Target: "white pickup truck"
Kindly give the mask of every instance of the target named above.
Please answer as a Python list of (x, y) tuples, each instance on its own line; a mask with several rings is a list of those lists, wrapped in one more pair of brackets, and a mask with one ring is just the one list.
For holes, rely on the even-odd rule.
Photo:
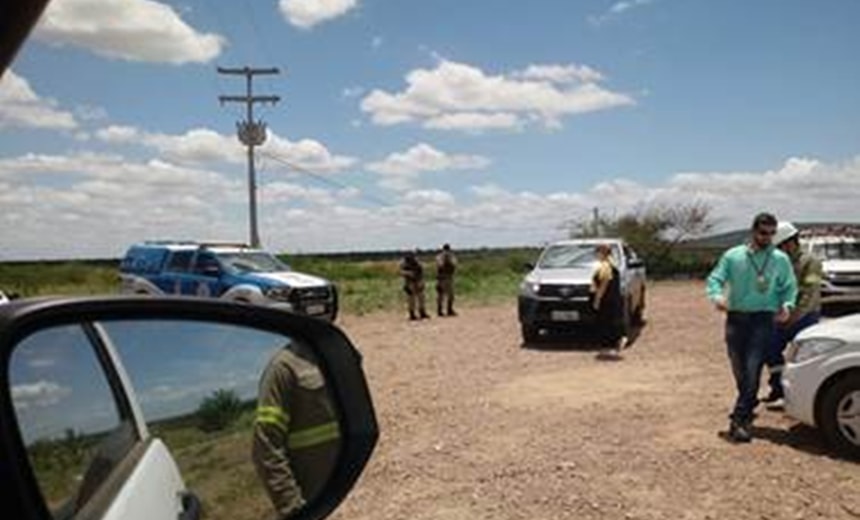
[(839, 311), (860, 309), (860, 231), (849, 229), (843, 230), (810, 230), (801, 234), (801, 247), (807, 252), (821, 259), (824, 277), (821, 286), (822, 298), (822, 304), (825, 314), (840, 313)]
[(541, 332), (573, 332), (593, 324), (595, 315), (590, 305), (590, 285), (596, 262), (595, 247), (599, 244), (608, 244), (611, 248), (613, 261), (620, 274), (620, 283), (625, 309), (625, 327), (642, 320), (645, 307), (645, 287), (646, 275), (644, 263), (633, 250), (620, 238), (598, 238), (594, 239), (574, 239), (555, 242), (545, 248), (522, 282), (518, 299), (518, 312), (523, 339), (526, 343), (539, 339)]

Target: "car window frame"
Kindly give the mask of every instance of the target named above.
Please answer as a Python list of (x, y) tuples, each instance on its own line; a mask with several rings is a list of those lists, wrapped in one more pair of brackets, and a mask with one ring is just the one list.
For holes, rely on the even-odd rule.
[[(117, 365), (118, 358), (109, 351), (110, 347), (105, 341), (105, 337), (96, 324), (91, 322), (70, 322), (56, 325), (69, 325), (81, 327), (101, 369), (117, 409), (121, 426), (126, 418), (132, 430), (132, 438), (115, 465), (111, 469), (109, 475), (88, 498), (71, 518), (96, 518), (105, 513), (133, 471), (151, 441), (146, 430), (141, 428), (141, 418), (129, 395), (130, 391), (126, 386), (127, 378), (121, 373), (122, 367)], [(16, 492), (21, 500), (17, 506), (0, 501), (4, 508), (8, 505), (13, 513), (12, 518), (54, 518), (42, 492), (41, 485), (32, 467), (22, 435), (17, 415), (10, 392), (2, 392), (0, 399), (0, 412), (10, 419), (0, 425), (0, 445), (4, 458), (3, 468), (9, 470), (12, 477), (7, 479), (0, 469), (0, 482), (10, 482), (7, 489), (17, 484)], [(11, 388), (10, 372), (12, 355), (17, 349), (4, 347), (0, 354), (0, 388)], [(24, 329), (12, 343), (18, 348), (21, 341), (36, 331)]]

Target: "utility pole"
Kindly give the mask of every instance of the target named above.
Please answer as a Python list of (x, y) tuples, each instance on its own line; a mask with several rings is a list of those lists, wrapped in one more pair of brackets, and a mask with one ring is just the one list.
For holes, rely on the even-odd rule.
[(249, 206), (250, 245), (255, 248), (259, 248), (261, 244), (258, 230), (257, 219), (256, 189), (254, 148), (263, 144), (266, 139), (266, 125), (262, 120), (254, 121), (253, 108), (255, 103), (269, 103), (274, 104), (281, 100), (279, 96), (254, 96), (252, 84), (254, 75), (272, 75), (281, 73), (278, 68), (251, 68), (246, 66), (242, 68), (217, 68), (218, 74), (244, 75), (246, 79), (246, 96), (219, 96), (219, 100), (222, 105), (229, 102), (245, 103), (247, 112), (246, 120), (236, 122), (238, 140), (247, 147), (248, 171)]

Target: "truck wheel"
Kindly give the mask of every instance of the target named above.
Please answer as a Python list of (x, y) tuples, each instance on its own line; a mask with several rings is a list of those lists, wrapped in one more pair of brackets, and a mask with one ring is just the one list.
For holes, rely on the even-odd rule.
[(536, 342), (539, 338), (539, 328), (533, 325), (527, 324), (522, 324), (521, 328), (523, 343), (527, 344)]
[(830, 444), (840, 452), (851, 458), (860, 459), (860, 373), (855, 371), (847, 374), (826, 390), (821, 399), (819, 418), (819, 426)]
[(632, 322), (636, 325), (642, 325), (644, 322), (645, 296), (645, 288), (643, 287), (640, 297), (639, 305), (637, 306), (635, 310), (632, 318)]

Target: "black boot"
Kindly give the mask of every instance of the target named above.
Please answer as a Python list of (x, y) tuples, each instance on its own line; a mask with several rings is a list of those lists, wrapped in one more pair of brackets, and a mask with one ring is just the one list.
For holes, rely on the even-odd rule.
[(418, 318), (414, 312), (415, 311), (410, 311), (409, 315), (409, 319), (412, 321), (417, 320)]
[(736, 443), (748, 443), (752, 441), (751, 424), (748, 422), (740, 422), (733, 419), (730, 424), (729, 433), (729, 438)]
[(428, 319), (431, 317), (423, 310), (421, 310), (420, 314), (420, 318), (423, 319)]
[(448, 306), (447, 312), (448, 316), (457, 316), (457, 314), (454, 310), (452, 306)]

